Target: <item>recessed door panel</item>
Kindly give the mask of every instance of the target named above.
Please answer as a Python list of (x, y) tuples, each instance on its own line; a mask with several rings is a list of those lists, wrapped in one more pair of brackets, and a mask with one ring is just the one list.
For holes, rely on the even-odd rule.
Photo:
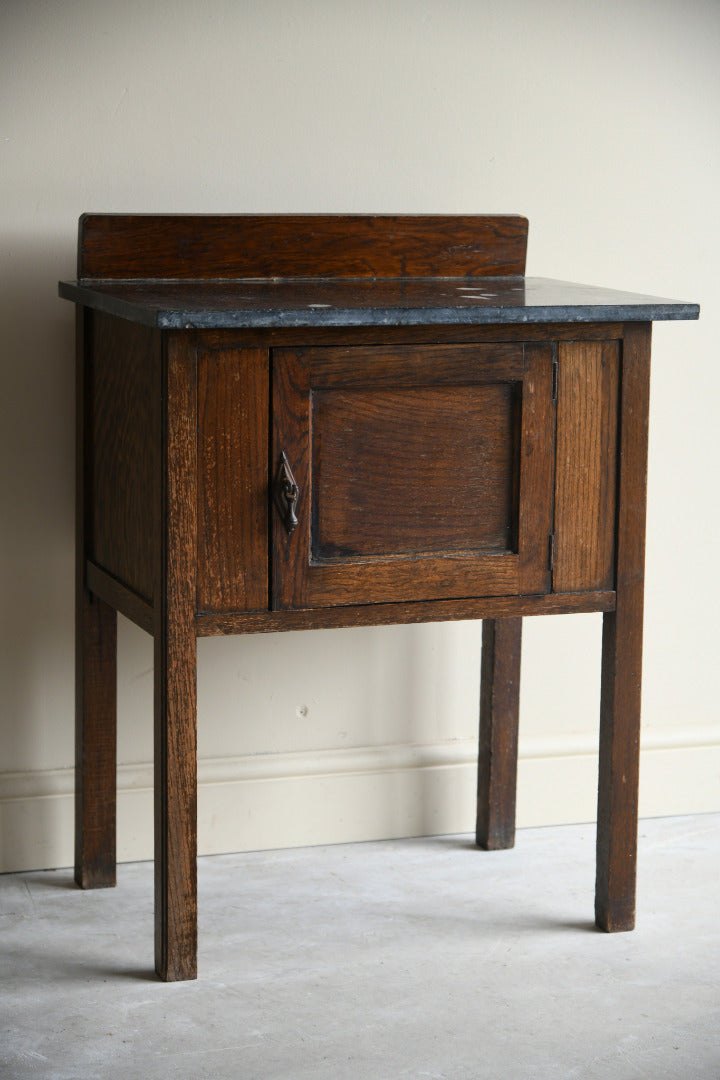
[(513, 382), (469, 385), (386, 389), (317, 390), (312, 397), (312, 481), (314, 522), (311, 531), (311, 561), (477, 551), (500, 552), (512, 549), (517, 520), (514, 468), (519, 396)]

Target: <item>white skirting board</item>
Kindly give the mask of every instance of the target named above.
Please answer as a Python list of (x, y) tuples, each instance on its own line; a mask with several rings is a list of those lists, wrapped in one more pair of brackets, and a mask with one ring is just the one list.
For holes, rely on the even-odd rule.
[[(199, 851), (205, 854), (474, 831), (476, 768), (476, 745), (470, 740), (425, 746), (389, 746), (201, 760), (198, 767)], [(70, 866), (73, 860), (73, 769), (0, 774), (0, 872)], [(644, 734), (641, 762), (640, 815), (648, 817), (720, 811), (720, 729), (715, 725), (688, 727), (680, 731), (656, 729)], [(518, 784), (518, 827), (594, 821), (596, 810), (597, 754), (587, 737), (521, 741)], [(153, 805), (151, 764), (121, 765), (118, 770), (118, 858), (121, 862), (153, 858)]]

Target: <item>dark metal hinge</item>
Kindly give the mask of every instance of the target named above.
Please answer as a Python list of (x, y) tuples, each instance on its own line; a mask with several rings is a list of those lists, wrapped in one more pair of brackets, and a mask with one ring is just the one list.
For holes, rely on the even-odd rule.
[(554, 358), (552, 364), (552, 400), (556, 403), (558, 396), (559, 366), (557, 358)]
[(554, 570), (555, 554), (555, 534), (552, 532), (549, 536), (548, 547), (548, 567), (551, 574)]

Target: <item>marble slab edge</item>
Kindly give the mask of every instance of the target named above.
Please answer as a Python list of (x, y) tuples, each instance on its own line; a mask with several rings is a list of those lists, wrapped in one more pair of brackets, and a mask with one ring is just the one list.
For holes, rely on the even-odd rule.
[(460, 325), (614, 322), (690, 320), (699, 318), (699, 305), (667, 301), (639, 303), (518, 305), (495, 306), (467, 303), (460, 305), (368, 307), (259, 307), (251, 309), (188, 309), (181, 306), (165, 307), (146, 302), (130, 301), (76, 282), (59, 282), (59, 296), (100, 311), (159, 329), (242, 329), (322, 327)]

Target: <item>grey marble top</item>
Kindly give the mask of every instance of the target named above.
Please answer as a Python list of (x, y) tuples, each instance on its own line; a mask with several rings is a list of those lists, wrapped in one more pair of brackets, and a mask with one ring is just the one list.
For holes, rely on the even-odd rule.
[(546, 278), (502, 277), (467, 278), (331, 279), (310, 278), (213, 280), (209, 281), (123, 280), (60, 282), (59, 293), (63, 298), (146, 325), (162, 328), (247, 328), (400, 325), (445, 325), (607, 322), (698, 319), (699, 305)]

